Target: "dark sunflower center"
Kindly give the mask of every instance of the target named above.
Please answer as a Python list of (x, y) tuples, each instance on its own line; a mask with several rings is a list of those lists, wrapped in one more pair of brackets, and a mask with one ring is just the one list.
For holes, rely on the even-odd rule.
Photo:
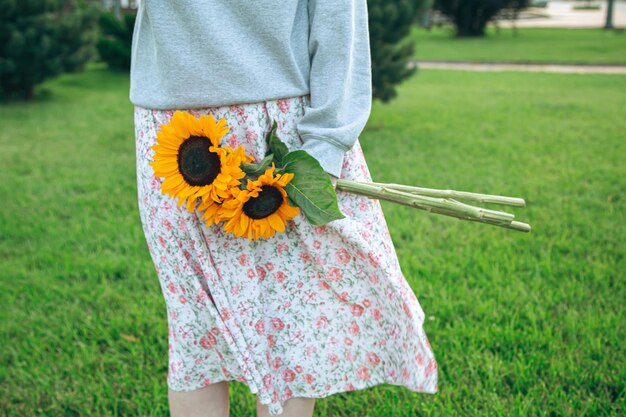
[(243, 212), (249, 217), (253, 219), (259, 219), (267, 217), (273, 213), (279, 208), (283, 201), (283, 197), (279, 190), (275, 187), (270, 185), (263, 185), (258, 195), (258, 197), (249, 199), (243, 206)]
[(177, 159), (179, 170), (185, 181), (192, 186), (202, 186), (211, 184), (220, 173), (221, 165), (220, 159), (218, 154), (209, 150), (209, 148), (212, 144), (208, 137), (191, 136), (180, 145)]

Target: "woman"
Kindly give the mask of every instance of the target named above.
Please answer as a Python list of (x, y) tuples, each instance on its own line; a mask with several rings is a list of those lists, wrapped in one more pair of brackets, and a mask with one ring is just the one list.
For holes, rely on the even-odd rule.
[(160, 192), (160, 181), (150, 167), (157, 130), (170, 121), (175, 109), (188, 110), (196, 117), (212, 114), (217, 121), (224, 117), (230, 129), (221, 145), (241, 146), (259, 162), (267, 150), (265, 135), (277, 121), (277, 135), (290, 150), (303, 149), (316, 158), (335, 184), (337, 178), (372, 181), (358, 138), (367, 121), (371, 107), (371, 71), (366, 0), (215, 0), (179, 2), (168, 0), (143, 0), (140, 4), (133, 38), (130, 99), (135, 106), (139, 208), (145, 234), (166, 301), (169, 333), (169, 360), (168, 381), (171, 416), (229, 416), (228, 380), (244, 382), (257, 397), (257, 415), (311, 416), (316, 398), (386, 383), (401, 385), (418, 392), (436, 392), (436, 363), (422, 326), (424, 314), (417, 299), (402, 274), (379, 201), (336, 190), (340, 208), (346, 217), (321, 226), (312, 226), (301, 213), (288, 221), (284, 232), (254, 241), (225, 233), (220, 224), (207, 226), (197, 212), (191, 213)]

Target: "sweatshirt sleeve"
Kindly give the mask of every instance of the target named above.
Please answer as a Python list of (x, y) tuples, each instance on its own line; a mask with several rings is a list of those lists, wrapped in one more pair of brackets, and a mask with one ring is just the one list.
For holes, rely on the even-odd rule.
[(367, 0), (309, 0), (308, 5), (309, 18), (310, 92), (310, 105), (305, 106), (305, 112), (297, 124), (297, 130), (303, 142), (301, 148), (316, 158), (325, 171), (337, 177), (340, 176), (345, 153), (351, 149), (365, 126), (370, 114), (372, 98), (372, 85)]

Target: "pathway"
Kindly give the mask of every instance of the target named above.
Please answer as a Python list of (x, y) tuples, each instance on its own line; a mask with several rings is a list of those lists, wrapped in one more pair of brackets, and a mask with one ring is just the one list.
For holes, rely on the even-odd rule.
[(410, 65), (415, 65), (419, 68), (432, 69), (448, 69), (472, 71), (518, 71), (541, 72), (566, 73), (605, 74), (626, 74), (626, 65), (578, 65), (556, 64), (525, 64), (503, 63), (485, 63), (463, 62), (431, 61), (412, 61)]

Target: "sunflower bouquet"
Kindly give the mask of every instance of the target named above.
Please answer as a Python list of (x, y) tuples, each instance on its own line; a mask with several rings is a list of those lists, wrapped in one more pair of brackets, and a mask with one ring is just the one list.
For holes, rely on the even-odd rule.
[(220, 146), (221, 139), (230, 131), (224, 118), (218, 121), (211, 115), (201, 115), (198, 119), (186, 111), (176, 111), (168, 124), (163, 124), (157, 133), (154, 160), (151, 164), (156, 177), (162, 177), (161, 188), (163, 193), (177, 200), (179, 208), (184, 204), (187, 210), (200, 212), (207, 225), (222, 223), (226, 232), (253, 240), (270, 237), (285, 230), (286, 222), (302, 212), (311, 224), (320, 225), (346, 217), (339, 210), (335, 189), (410, 206), (416, 208), (465, 220), (471, 220), (526, 232), (531, 231), (528, 224), (515, 221), (512, 214), (460, 203), (457, 199), (522, 206), (526, 205), (523, 199), (450, 190), (439, 190), (397, 184), (367, 183), (338, 178), (334, 188), (329, 176), (314, 157), (303, 150), (290, 151), (276, 135), (276, 121), (266, 138), (268, 149), (262, 161), (255, 163), (253, 157), (246, 154), (243, 147)]

